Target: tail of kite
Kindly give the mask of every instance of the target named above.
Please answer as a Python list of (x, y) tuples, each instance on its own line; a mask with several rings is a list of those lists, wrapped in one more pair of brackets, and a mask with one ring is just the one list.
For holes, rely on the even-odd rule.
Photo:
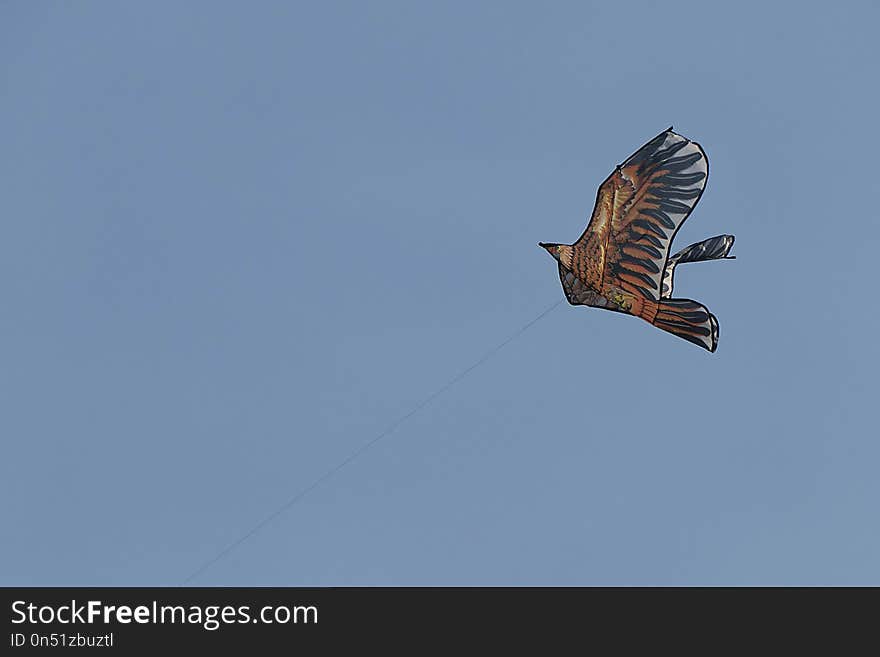
[(655, 326), (713, 352), (717, 349), (719, 326), (716, 318), (700, 303), (687, 299), (663, 299), (658, 302), (646, 302), (640, 316)]

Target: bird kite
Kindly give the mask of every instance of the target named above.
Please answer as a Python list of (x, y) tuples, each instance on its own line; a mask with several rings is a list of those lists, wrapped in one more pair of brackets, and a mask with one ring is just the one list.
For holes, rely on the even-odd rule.
[(600, 187), (589, 224), (579, 239), (573, 244), (539, 243), (557, 261), (561, 283), (569, 303), (606, 309), (639, 317), (659, 328), (714, 352), (718, 342), (719, 328), (717, 320), (701, 303), (688, 299), (672, 298), (674, 269), (679, 264), (727, 258), (735, 238), (731, 235), (719, 235), (689, 246), (669, 258), (670, 246), (678, 230), (695, 207), (703, 192), (708, 174), (708, 161), (700, 145), (674, 132), (670, 128), (648, 142), (616, 168)]

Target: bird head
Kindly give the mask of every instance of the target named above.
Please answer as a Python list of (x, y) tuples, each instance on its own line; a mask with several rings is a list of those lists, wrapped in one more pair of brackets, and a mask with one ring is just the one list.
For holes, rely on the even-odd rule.
[(546, 250), (554, 259), (558, 261), (566, 267), (571, 269), (572, 263), (572, 247), (569, 245), (565, 245), (553, 243), (545, 243), (541, 242), (538, 245)]
[(561, 245), (553, 243), (549, 243), (539, 242), (538, 245), (548, 251), (553, 257), (558, 259), (558, 250)]

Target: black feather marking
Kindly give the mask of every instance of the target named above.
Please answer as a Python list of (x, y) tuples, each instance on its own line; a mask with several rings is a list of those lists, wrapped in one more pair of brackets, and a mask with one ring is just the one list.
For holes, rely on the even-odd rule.
[(645, 162), (646, 159), (650, 158), (665, 141), (667, 137), (667, 133), (664, 132), (654, 138), (642, 147), (627, 160), (622, 164), (626, 166)]
[(658, 163), (673, 155), (686, 146), (689, 142), (686, 140), (682, 140), (671, 145), (662, 151), (658, 151), (652, 155), (651, 159), (653, 163)]
[(651, 257), (657, 259), (662, 258), (662, 253), (657, 249), (652, 246), (647, 245), (643, 244), (636, 243), (628, 245), (628, 248), (638, 249), (647, 254)]
[(699, 304), (689, 299), (668, 299), (664, 301), (664, 306), (673, 306), (681, 308), (690, 308), (695, 309), (703, 307)]
[(703, 326), (697, 326), (680, 322), (674, 322), (658, 319), (654, 320), (655, 325), (662, 324), (663, 326), (699, 334), (699, 335), (708, 336), (710, 335), (710, 329)]
[(708, 321), (709, 314), (705, 311), (676, 311), (662, 309), (658, 312), (676, 316), (689, 323), (699, 324)]
[(689, 174), (665, 174), (657, 178), (655, 181), (676, 186), (687, 186), (698, 182), (704, 179), (706, 175), (704, 172), (697, 172)]
[(634, 271), (624, 266), (620, 267), (620, 273), (625, 273), (629, 275), (637, 278), (643, 281), (653, 289), (655, 286), (655, 281), (648, 276), (639, 272)]
[(655, 186), (650, 188), (651, 193), (658, 198), (663, 198), (689, 200), (699, 197), (702, 192), (702, 189), (685, 190), (668, 187)]
[(637, 266), (643, 267), (653, 273), (659, 273), (659, 269), (654, 262), (648, 260), (626, 256), (620, 258), (618, 262), (623, 264), (632, 263)]
[(676, 224), (672, 220), (663, 210), (668, 208), (663, 208), (663, 202), (661, 202), (660, 209), (656, 209), (650, 208), (642, 209), (640, 213), (656, 219), (662, 223), (667, 228), (674, 229)]
[(686, 169), (693, 164), (703, 158), (702, 153), (697, 152), (691, 154), (670, 159), (664, 162), (663, 163), (663, 168), (674, 172)]
[(667, 239), (667, 236), (659, 226), (657, 226), (652, 222), (645, 219), (638, 219), (632, 223), (632, 227), (639, 227), (648, 230), (665, 239)]
[[(653, 235), (649, 233), (638, 233), (631, 230), (631, 234), (635, 237), (630, 241), (635, 242), (641, 241), (642, 239), (646, 240), (652, 244), (659, 249), (663, 249), (665, 248), (664, 244)], [(664, 233), (664, 238), (666, 237)]]
[(661, 200), (660, 205), (661, 210), (678, 214), (685, 214), (691, 211), (691, 206), (672, 200)]

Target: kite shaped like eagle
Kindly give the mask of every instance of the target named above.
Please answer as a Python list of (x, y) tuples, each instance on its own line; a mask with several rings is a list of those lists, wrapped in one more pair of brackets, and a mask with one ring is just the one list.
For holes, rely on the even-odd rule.
[(573, 244), (539, 243), (558, 263), (559, 274), (566, 297), (570, 304), (596, 307), (637, 316), (657, 327), (714, 352), (717, 348), (719, 329), (717, 319), (701, 304), (693, 300), (672, 298), (674, 269), (677, 264), (727, 258), (734, 241), (733, 235), (717, 236), (689, 246), (669, 258), (669, 250), (676, 233), (699, 201), (707, 181), (708, 161), (700, 145), (674, 132), (670, 128), (648, 142), (616, 168), (600, 187), (590, 222), (581, 237)]

